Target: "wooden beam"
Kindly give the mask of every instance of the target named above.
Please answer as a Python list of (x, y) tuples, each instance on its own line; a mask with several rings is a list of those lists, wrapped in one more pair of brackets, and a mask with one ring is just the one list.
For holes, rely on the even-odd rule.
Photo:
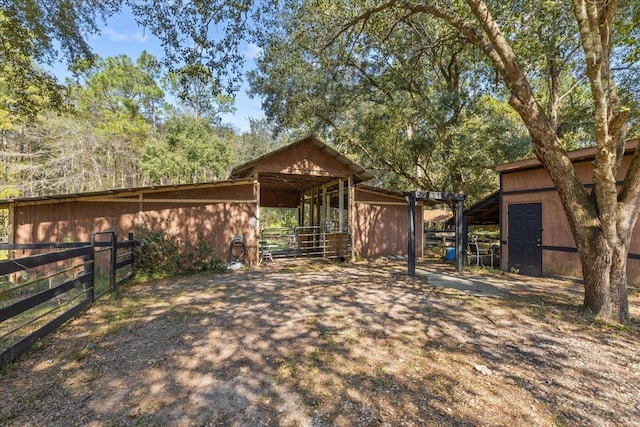
[(465, 196), (463, 194), (455, 193), (436, 192), (420, 191), (414, 191), (416, 200), (421, 200), (444, 201), (464, 201)]
[(234, 180), (211, 183), (170, 185), (172, 186), (147, 187), (128, 189), (114, 190), (91, 193), (83, 193), (45, 197), (39, 197), (31, 199), (10, 199), (9, 203), (15, 203), (19, 206), (43, 205), (68, 202), (87, 201), (110, 201), (113, 199), (120, 199), (124, 198), (130, 200), (133, 198), (137, 203), (139, 194), (153, 194), (174, 191), (182, 191), (194, 189), (211, 189), (220, 187), (239, 186), (249, 185), (256, 181), (253, 179), (242, 179), (238, 180)]
[(416, 240), (416, 227), (415, 223), (416, 207), (416, 196), (414, 191), (407, 196), (408, 208), (408, 250), (407, 254), (408, 262), (408, 275), (412, 277), (416, 275), (416, 252), (415, 248)]
[(353, 203), (357, 204), (361, 204), (380, 205), (401, 206), (407, 206), (407, 202), (398, 202), (380, 201), (368, 200), (366, 201), (360, 200)]
[[(371, 189), (360, 187), (358, 189), (359, 192), (372, 194), (381, 195), (381, 194), (385, 196), (386, 197), (396, 198), (400, 200), (404, 200), (404, 195), (400, 194), (390, 194), (389, 192), (381, 191), (376, 191)], [(406, 200), (404, 204), (406, 205)]]
[(120, 198), (102, 198), (104, 199), (76, 200), (79, 202), (95, 202), (118, 203), (156, 203), (179, 204), (212, 204), (235, 203), (258, 203), (259, 199), (242, 199), (244, 200), (232, 199), (152, 199), (128, 198), (124, 199)]

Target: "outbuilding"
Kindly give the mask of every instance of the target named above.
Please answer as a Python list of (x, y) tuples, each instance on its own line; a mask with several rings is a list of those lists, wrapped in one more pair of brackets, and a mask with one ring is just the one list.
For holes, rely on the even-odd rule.
[[(137, 236), (141, 229), (159, 230), (175, 236), (186, 245), (200, 239), (206, 242), (219, 254), (225, 254), (233, 239), (240, 236), (246, 249), (246, 263), (254, 265), (265, 259), (265, 255), (298, 257), (311, 256), (345, 259), (406, 255), (408, 250), (410, 219), (408, 215), (409, 201), (404, 193), (386, 190), (364, 184), (374, 175), (311, 135), (233, 169), (228, 181), (121, 189), (88, 193), (12, 199), (0, 201), (0, 209), (6, 209), (8, 220), (8, 244), (88, 241), (95, 231), (114, 230), (121, 239), (132, 233)], [(261, 210), (272, 207), (296, 209), (297, 225), (286, 230), (267, 230), (261, 223)], [(415, 236), (416, 256), (422, 257), (422, 233)], [(415, 210), (414, 224), (423, 224), (422, 208)]]
[[(497, 166), (500, 177), (499, 208), (501, 235), (501, 269), (534, 276), (549, 275), (575, 277), (582, 277), (582, 271), (574, 239), (557, 191), (548, 174), (537, 159), (530, 159)], [(593, 187), (592, 174), (596, 149), (592, 147), (569, 152), (568, 155), (584, 185), (588, 188)], [(640, 283), (640, 222), (635, 228), (629, 251), (627, 270), (629, 283)], [(624, 157), (617, 176), (618, 184), (622, 184), (638, 144), (638, 139), (626, 142)]]

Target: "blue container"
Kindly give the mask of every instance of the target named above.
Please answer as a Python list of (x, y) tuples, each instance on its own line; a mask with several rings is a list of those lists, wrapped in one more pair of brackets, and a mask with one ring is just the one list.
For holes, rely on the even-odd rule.
[(455, 248), (446, 248), (446, 252), (445, 256), (446, 260), (451, 261), (455, 260), (456, 258), (456, 252)]

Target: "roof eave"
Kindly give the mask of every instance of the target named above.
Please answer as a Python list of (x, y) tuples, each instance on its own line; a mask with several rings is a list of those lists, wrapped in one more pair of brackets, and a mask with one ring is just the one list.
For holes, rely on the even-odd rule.
[[(534, 158), (535, 159), (528, 159), (495, 166), (494, 169), (499, 173), (541, 168), (542, 166), (539, 160)], [(567, 153), (568, 158), (573, 162), (594, 159), (596, 152), (596, 147), (590, 147), (568, 152)], [(637, 147), (640, 139), (627, 140), (625, 144), (625, 154), (632, 153)]]

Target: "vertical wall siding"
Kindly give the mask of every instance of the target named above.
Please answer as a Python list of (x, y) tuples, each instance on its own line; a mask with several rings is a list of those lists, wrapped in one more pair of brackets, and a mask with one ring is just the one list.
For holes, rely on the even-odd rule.
[[(257, 203), (249, 200), (255, 200), (255, 191), (252, 184), (208, 189), (199, 189), (182, 192), (177, 191), (154, 193), (153, 197), (163, 201), (156, 203), (146, 201), (141, 204), (137, 199), (130, 202), (96, 201), (74, 201), (18, 206), (15, 212), (15, 243), (33, 243), (75, 241), (90, 241), (93, 231), (116, 230), (119, 239), (125, 239), (130, 232), (138, 236), (141, 219), (146, 227), (153, 230), (162, 230), (176, 237), (183, 242), (195, 242), (198, 235), (210, 244), (219, 255), (225, 256), (231, 238), (236, 234), (244, 235), (248, 250), (248, 260), (255, 264), (257, 239), (253, 219), (257, 212)], [(203, 203), (167, 202), (167, 200), (192, 199), (229, 199), (229, 202)], [(241, 202), (242, 198), (249, 201)]]
[[(508, 208), (510, 204), (529, 203), (542, 203), (542, 242), (543, 246), (542, 257), (542, 270), (544, 274), (574, 277), (582, 277), (582, 269), (578, 255), (575, 251), (576, 245), (559, 197), (545, 169), (531, 169), (502, 174), (502, 199), (501, 203), (502, 225), (502, 242), (508, 242), (509, 233), (508, 226)], [(628, 261), (627, 271), (629, 282), (633, 284), (640, 284), (640, 259), (635, 259), (640, 253), (640, 221), (635, 227), (629, 251), (631, 257)], [(574, 163), (578, 175), (586, 185), (591, 184), (592, 164), (589, 160)], [(503, 243), (501, 253), (501, 266), (504, 271), (508, 268), (508, 246)], [(617, 179), (622, 181), (630, 163), (631, 156), (627, 155), (623, 161)]]
[[(353, 233), (354, 251), (357, 257), (369, 258), (387, 255), (407, 255), (408, 243), (408, 206), (401, 198), (386, 195), (382, 193), (377, 194), (361, 191), (356, 188)], [(416, 213), (416, 257), (422, 257), (423, 253), (423, 207), (419, 203)]]

